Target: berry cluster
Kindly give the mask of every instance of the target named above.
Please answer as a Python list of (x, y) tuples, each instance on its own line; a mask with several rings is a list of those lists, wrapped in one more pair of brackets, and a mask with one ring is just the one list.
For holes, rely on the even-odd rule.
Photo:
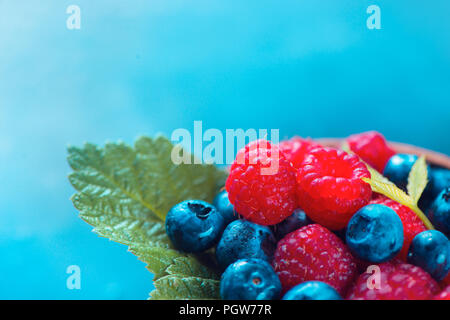
[(274, 299), (295, 300), (384, 299), (425, 299), (450, 300), (450, 170), (429, 165), (429, 182), (418, 204), (438, 230), (430, 230), (412, 209), (373, 191), (363, 178), (371, 178), (368, 164), (387, 177), (400, 188), (406, 189), (409, 173), (418, 156), (407, 154), (396, 154), (380, 133), (368, 132), (350, 136), (346, 142), (352, 153), (323, 146), (313, 140), (296, 137), (276, 145), (264, 140), (252, 142), (239, 151), (230, 171), (224, 190), (215, 197), (213, 204), (198, 200), (187, 200), (176, 205), (168, 212), (166, 219), (166, 231), (176, 249), (189, 253), (199, 253), (214, 248), (216, 266), (223, 272), (220, 287), (222, 299), (242, 299), (259, 300)]

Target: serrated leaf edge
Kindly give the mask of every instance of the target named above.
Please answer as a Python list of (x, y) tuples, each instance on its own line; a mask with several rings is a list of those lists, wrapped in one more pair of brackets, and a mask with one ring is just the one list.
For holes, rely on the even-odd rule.
[[(88, 220), (97, 215), (89, 215), (89, 211), (86, 211), (85, 204), (81, 204), (79, 208), (74, 198), (78, 195), (90, 196), (77, 188), (72, 179), (76, 172), (85, 170), (88, 168), (107, 179), (113, 186), (131, 200), (141, 204), (145, 208), (158, 220), (153, 223), (159, 224), (164, 223), (165, 217), (156, 210), (148, 203), (125, 190), (115, 179), (99, 168), (89, 165), (89, 161), (83, 162), (84, 167), (74, 165), (69, 159), (75, 152), (81, 157), (83, 157), (82, 153), (85, 148), (90, 148), (92, 152), (103, 152), (97, 145), (85, 143), (83, 148), (68, 146), (69, 153), (68, 157), (70, 167), (75, 171), (69, 175), (69, 180), (73, 187), (78, 191), (71, 198), (76, 208), (80, 211), (79, 216), (86, 222), (94, 227), (92, 230), (100, 236), (120, 243), (129, 246), (128, 251), (136, 255), (139, 260), (147, 264), (147, 269), (156, 275), (156, 270), (149, 269), (149, 264), (145, 257), (138, 254), (137, 247), (145, 245), (149, 248), (157, 248), (162, 251), (168, 251), (174, 254), (172, 260), (166, 261), (166, 266), (160, 276), (153, 279), (156, 288), (152, 292), (158, 291), (158, 280), (168, 277), (180, 279), (183, 281), (192, 280), (200, 281), (202, 283), (206, 282), (210, 283), (213, 290), (217, 291), (219, 282), (216, 277), (212, 278), (206, 278), (173, 272), (176, 263), (183, 263), (191, 267), (189, 260), (199, 264), (196, 268), (200, 266), (208, 269), (210, 268), (200, 263), (194, 256), (178, 252), (163, 244), (153, 243), (144, 244), (140, 242), (126, 241), (126, 236), (113, 234), (119, 232), (112, 227), (110, 232), (107, 227), (98, 227)], [(159, 136), (158, 141), (162, 138), (164, 143), (168, 140), (164, 137)], [(146, 138), (155, 141), (151, 138), (145, 137), (140, 137), (135, 144), (142, 139)], [(210, 167), (211, 165), (203, 163), (202, 167)], [(151, 258), (156, 260), (161, 258), (152, 255)], [(139, 221), (139, 217), (133, 216), (132, 219)], [(131, 148), (122, 142), (118, 143), (129, 148)], [(119, 219), (124, 217), (116, 215)], [(136, 172), (132, 169), (136, 178)], [(211, 270), (211, 277), (214, 272)], [(165, 298), (172, 298), (170, 295)], [(150, 222), (142, 220), (140, 222)], [(191, 289), (187, 285), (186, 289)], [(178, 271), (181, 270), (178, 265)], [(208, 272), (204, 274), (209, 276)], [(219, 174), (217, 178), (219, 181)]]

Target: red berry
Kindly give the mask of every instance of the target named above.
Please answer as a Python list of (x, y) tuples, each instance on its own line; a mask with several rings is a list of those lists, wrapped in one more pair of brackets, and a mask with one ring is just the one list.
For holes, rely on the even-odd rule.
[(325, 228), (317, 224), (311, 224), (303, 227), (287, 235), (278, 243), (274, 258), (274, 268), (280, 279), (284, 291), (288, 290), (294, 286), (305, 281), (316, 280), (325, 282), (332, 286), (343, 295), (357, 274), (355, 261), (348, 249), (337, 236)]
[(407, 256), (410, 244), (415, 236), (419, 233), (427, 229), (422, 221), (412, 210), (405, 206), (397, 202), (386, 197), (381, 195), (377, 195), (369, 202), (372, 204), (382, 204), (387, 206), (394, 210), (399, 216), (403, 224), (404, 236), (404, 241), (403, 246), (400, 252), (397, 257), (404, 261), (406, 261)]
[(272, 225), (280, 222), (290, 215), (297, 208), (295, 171), (291, 164), (279, 150), (277, 146), (272, 145), (267, 141), (263, 140), (259, 140), (249, 144), (238, 152), (237, 156), (231, 167), (229, 175), (226, 182), (226, 188), (230, 202), (234, 205), (234, 209), (241, 215), (248, 220), (261, 225)]
[(450, 300), (450, 285), (448, 286), (433, 298), (433, 300)]
[(398, 260), (384, 263), (378, 265), (380, 269), (379, 277), (379, 288), (372, 286), (369, 287), (368, 284), (373, 285), (378, 282), (372, 280), (376, 279), (377, 275), (376, 270), (369, 273), (365, 272), (360, 276), (350, 290), (347, 298), (353, 300), (418, 300), (431, 299), (439, 290), (438, 284), (434, 281), (430, 275), (419, 267), (404, 263)]
[(294, 137), (289, 140), (282, 141), (279, 145), (280, 149), (285, 155), (287, 159), (291, 162), (294, 168), (298, 168), (301, 164), (308, 153), (312, 150), (319, 147), (323, 147), (321, 145), (308, 138), (305, 139), (300, 137)]
[(330, 229), (335, 230), (344, 228), (354, 213), (369, 202), (372, 193), (369, 185), (360, 179), (364, 177), (370, 177), (370, 174), (365, 165), (357, 156), (349, 154), (341, 150), (329, 148), (318, 148), (313, 150), (307, 155), (297, 171), (298, 193), (298, 204), (312, 220)]
[(370, 131), (362, 133), (353, 135), (347, 138), (347, 142), (349, 145), (350, 149), (354, 152), (366, 162), (380, 172), (382, 172), (387, 162), (396, 152), (388, 146), (385, 139), (383, 135), (375, 131)]
[(443, 287), (450, 286), (450, 271), (445, 278), (440, 282), (440, 285)]

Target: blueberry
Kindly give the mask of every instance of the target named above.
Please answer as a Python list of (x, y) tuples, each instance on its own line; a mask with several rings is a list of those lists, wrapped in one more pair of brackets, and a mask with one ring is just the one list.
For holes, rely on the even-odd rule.
[(276, 246), (276, 240), (269, 227), (260, 225), (244, 220), (237, 220), (230, 223), (226, 228), (216, 248), (216, 257), (220, 266), (224, 269), (232, 263), (240, 259), (249, 258), (257, 258), (271, 262)]
[(431, 170), (432, 174), (432, 181), (433, 191), (435, 192), (435, 196), (434, 198), (444, 189), (448, 187), (450, 187), (450, 170), (442, 168), (435, 168)]
[(419, 207), (425, 212), (427, 212), (435, 199), (445, 188), (450, 187), (450, 170), (437, 167), (429, 168), (428, 175), (429, 181), (420, 199), (419, 203)]
[(225, 226), (225, 222), (223, 218), (214, 206), (204, 201), (198, 200), (188, 200), (180, 203), (171, 208), (167, 214), (165, 223), (167, 235), (178, 250), (186, 252), (201, 252), (210, 248), (216, 244)]
[(357, 211), (350, 220), (347, 227), (346, 238), (346, 243), (354, 255), (364, 260), (371, 262), (378, 263), (387, 261), (394, 257), (401, 250), (403, 243), (403, 226), (400, 218), (392, 209), (384, 205), (376, 204), (370, 204)]
[(428, 217), (436, 228), (441, 231), (449, 237), (450, 237), (450, 187), (447, 187), (438, 195), (427, 214)]
[(312, 223), (310, 219), (306, 215), (304, 211), (300, 209), (296, 209), (292, 214), (284, 220), (278, 224), (272, 227), (275, 235), (278, 240), (282, 239), (286, 235), (302, 227)]
[(277, 275), (270, 265), (270, 264), (263, 260), (257, 259), (241, 259), (228, 266), (221, 278), (220, 289), (221, 298), (225, 300), (273, 300), (279, 298), (281, 290), (281, 284)]
[(436, 230), (427, 230), (416, 235), (411, 243), (408, 254), (407, 261), (410, 263), (420, 267), (429, 273), (435, 280), (440, 281), (447, 275), (450, 270), (450, 242), (444, 234)]
[(384, 169), (383, 174), (386, 177), (398, 187), (406, 191), (407, 182), (410, 170), (418, 158), (416, 155), (406, 154), (396, 154), (389, 159)]
[(290, 289), (284, 296), (281, 300), (342, 300), (340, 295), (334, 288), (327, 284), (323, 282), (319, 281), (308, 281), (300, 284)]
[(226, 224), (228, 224), (238, 218), (238, 214), (234, 211), (234, 207), (230, 202), (228, 196), (228, 194), (225, 190), (221, 192), (214, 198), (213, 204), (217, 209), (224, 219)]

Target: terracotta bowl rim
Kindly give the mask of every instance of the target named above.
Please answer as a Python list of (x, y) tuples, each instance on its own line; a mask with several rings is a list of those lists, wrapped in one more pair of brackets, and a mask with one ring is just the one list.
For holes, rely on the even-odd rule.
[[(398, 153), (406, 153), (419, 155), (425, 155), (427, 161), (432, 164), (448, 169), (450, 169), (450, 157), (442, 153), (430, 150), (416, 146), (404, 143), (388, 141), (388, 145)], [(322, 145), (330, 147), (339, 148), (345, 140), (344, 138), (318, 138), (320, 139), (313, 139)]]

